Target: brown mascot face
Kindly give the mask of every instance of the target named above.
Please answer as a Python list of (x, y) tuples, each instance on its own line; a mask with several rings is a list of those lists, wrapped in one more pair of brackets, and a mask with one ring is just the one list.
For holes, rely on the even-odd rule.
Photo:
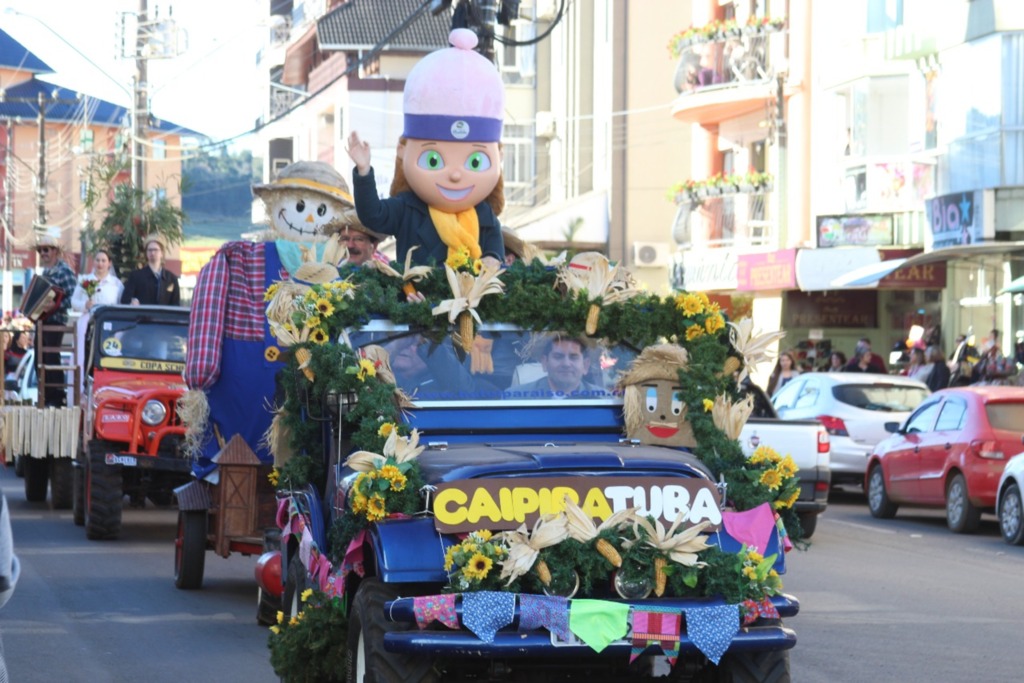
[(678, 384), (665, 380), (654, 380), (641, 384), (632, 386), (627, 389), (639, 392), (639, 400), (642, 417), (642, 422), (636, 433), (628, 435), (645, 444), (678, 447), (693, 447), (697, 445), (692, 429), (686, 418), (686, 407), (678, 396), (680, 389)]

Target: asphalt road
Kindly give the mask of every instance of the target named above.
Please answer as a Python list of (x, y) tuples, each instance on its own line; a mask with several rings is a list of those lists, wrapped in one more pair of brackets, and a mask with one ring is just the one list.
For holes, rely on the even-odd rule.
[(986, 515), (977, 535), (956, 535), (947, 530), (942, 510), (901, 509), (894, 520), (875, 520), (869, 514), (863, 495), (845, 493), (832, 496), (829, 509), (820, 520), (809, 551), (789, 553), (785, 589), (801, 599), (801, 613), (786, 623), (798, 633), (798, 645), (791, 652), (792, 679), (797, 683), (959, 681), (1009, 682), (1024, 679), (1024, 547), (1012, 547), (1003, 543), (994, 517)]
[(122, 539), (106, 542), (87, 541), (83, 528), (74, 526), (70, 511), (53, 512), (44, 504), (26, 503), (22, 483), (10, 469), (0, 470), (0, 481), (10, 509), (16, 550), (22, 564), (22, 574), (11, 601), (0, 611), (0, 628), (11, 682), (20, 683), (65, 681), (99, 683), (179, 683), (183, 681), (245, 681), (251, 683), (278, 681), (270, 666), (265, 629), (255, 622), (256, 590), (252, 574), (255, 558), (233, 555), (225, 560), (208, 551), (203, 589), (183, 592), (173, 586), (173, 541), (176, 530), (176, 512), (170, 509), (126, 510)]
[[(961, 537), (947, 531), (942, 511), (902, 510), (894, 520), (873, 520), (860, 494), (842, 493), (833, 497), (808, 550), (790, 552), (784, 588), (801, 599), (801, 613), (786, 623), (798, 633), (798, 645), (791, 652), (792, 680), (798, 683), (958, 681), (1019, 681), (1024, 671), (1024, 618), (1024, 548), (1004, 545), (993, 518), (985, 517), (979, 534)], [(24, 501), (22, 481), (3, 469), (0, 482), (10, 506), (17, 550), (24, 569), (13, 598), (0, 612), (0, 629), (13, 682), (60, 681), (175, 683), (184, 680), (277, 682), (269, 665), (265, 628), (255, 624), (254, 559), (236, 555), (223, 559), (207, 553), (204, 587), (198, 591), (180, 591), (173, 586), (173, 541), (176, 517), (173, 510), (127, 510), (123, 538), (113, 542), (89, 542), (69, 514)]]

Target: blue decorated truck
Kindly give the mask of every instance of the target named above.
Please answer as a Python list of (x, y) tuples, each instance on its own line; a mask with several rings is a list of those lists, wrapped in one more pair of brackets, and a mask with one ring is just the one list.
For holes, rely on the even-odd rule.
[[(515, 268), (510, 287), (536, 293), (532, 311), (483, 301), (478, 322), (452, 327), (429, 316), (384, 320), (350, 309), (340, 343), (299, 343), (289, 351), (275, 431), (288, 446), (276, 466), (285, 605), (270, 636), (271, 662), (287, 680), (410, 681), (573, 680), (790, 681), (789, 656), (797, 637), (783, 622), (797, 614), (800, 603), (781, 589), (790, 537), (799, 538), (797, 467), (767, 444), (744, 456), (736, 439), (750, 408), (736, 378), (754, 359), (714, 305), (701, 295), (645, 296), (606, 305), (596, 329), (585, 323), (592, 306), (546, 280), (541, 267)], [(671, 347), (680, 365), (664, 363), (645, 349)], [(327, 627), (335, 628), (326, 644), (301, 629)], [(364, 288), (377, 276), (362, 274), (350, 282)], [(383, 299), (400, 299), (384, 285)]]

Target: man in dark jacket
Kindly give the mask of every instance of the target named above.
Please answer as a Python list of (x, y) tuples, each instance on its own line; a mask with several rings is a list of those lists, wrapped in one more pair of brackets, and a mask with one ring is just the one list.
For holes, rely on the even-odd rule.
[(121, 299), (122, 304), (138, 305), (143, 304), (180, 306), (180, 290), (177, 276), (164, 267), (164, 244), (161, 238), (156, 235), (149, 235), (145, 243), (147, 265), (130, 273), (126, 280)]

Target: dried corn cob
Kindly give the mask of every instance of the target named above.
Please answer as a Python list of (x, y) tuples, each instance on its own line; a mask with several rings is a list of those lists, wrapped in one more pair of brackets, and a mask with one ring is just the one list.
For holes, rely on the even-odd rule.
[(552, 577), (550, 570), (546, 563), (543, 559), (538, 559), (534, 568), (543, 585), (548, 586), (551, 584)]
[(472, 350), (474, 338), (474, 328), (472, 315), (468, 311), (464, 311), (458, 314), (459, 331), (462, 347), (467, 353)]
[(309, 381), (315, 381), (315, 374), (309, 366), (312, 355), (309, 349), (305, 348), (300, 348), (295, 351), (295, 356), (299, 363), (299, 367), (303, 372)]
[(601, 307), (597, 304), (591, 304), (588, 313), (586, 321), (585, 329), (587, 336), (592, 336), (596, 333)]
[(724, 364), (723, 371), (724, 376), (731, 376), (735, 372), (739, 370), (741, 366), (739, 359), (734, 356), (728, 356)]
[(656, 583), (655, 590), (655, 594), (657, 597), (661, 597), (665, 591), (667, 583), (667, 575), (664, 570), (667, 564), (667, 560), (663, 557), (657, 557), (654, 561), (655, 575)]
[(598, 538), (595, 543), (595, 549), (611, 563), (614, 567), (619, 568), (622, 564), (622, 560), (621, 556), (614, 546), (605, 539), (601, 538)]
[(416, 289), (412, 281), (408, 281), (403, 284), (402, 289), (406, 296), (410, 296), (416, 293)]

